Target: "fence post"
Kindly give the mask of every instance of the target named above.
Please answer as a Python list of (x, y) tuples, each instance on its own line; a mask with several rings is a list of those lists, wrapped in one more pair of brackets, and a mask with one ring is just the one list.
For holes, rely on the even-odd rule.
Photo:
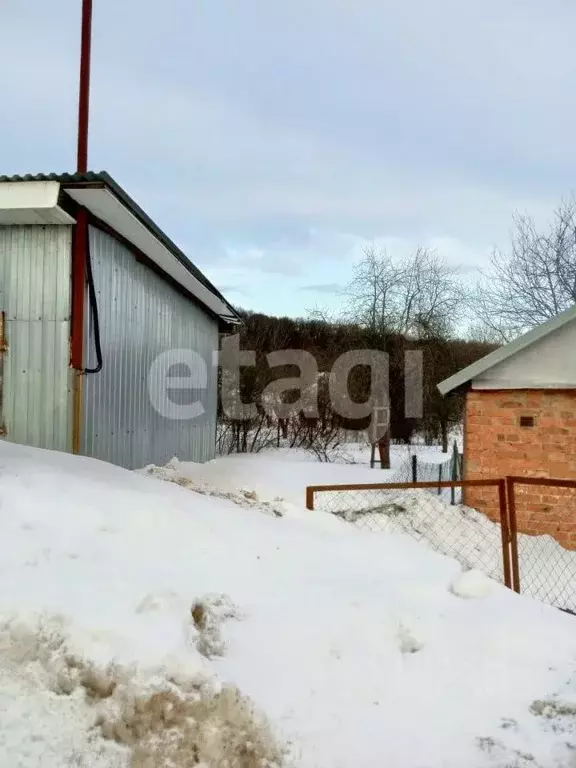
[(512, 588), (518, 593), (520, 593), (520, 581), (517, 534), (516, 506), (514, 477), (506, 477), (506, 484), (508, 504), (508, 513), (510, 540), (510, 546), (512, 573)]
[(306, 508), (309, 510), (314, 510), (314, 491), (312, 487), (306, 487)]
[(511, 556), (510, 548), (511, 538), (507, 503), (506, 498), (506, 481), (502, 479), (499, 483), (498, 489), (499, 493), (499, 502), (500, 516), (501, 534), (503, 567), (504, 585), (510, 589), (513, 589), (511, 570)]
[[(451, 469), (451, 480), (455, 483), (458, 479), (458, 449), (456, 441), (454, 441), (452, 454)], [(451, 487), (451, 504), (455, 506), (455, 487)]]
[[(442, 481), (442, 464), (439, 464), (438, 477), (439, 483), (443, 482)], [(441, 495), (442, 490), (439, 484), (438, 488), (438, 492), (437, 490), (438, 495)]]
[(412, 482), (415, 483), (417, 482), (417, 455), (413, 453), (412, 458)]

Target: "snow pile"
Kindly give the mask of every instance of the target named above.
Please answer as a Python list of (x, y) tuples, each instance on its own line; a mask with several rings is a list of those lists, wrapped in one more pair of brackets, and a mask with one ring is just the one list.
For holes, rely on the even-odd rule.
[[(441, 553), (456, 558), (464, 567), (480, 569), (490, 577), (503, 582), (501, 527), (481, 513), (463, 505), (451, 505), (432, 492), (420, 490), (416, 491), (372, 491), (317, 494), (317, 508), (325, 509), (362, 528), (378, 532), (407, 533)], [(576, 551), (565, 550), (551, 535), (532, 536), (518, 534), (518, 547), (522, 592), (563, 609), (576, 610)]]
[(484, 597), (491, 594), (493, 590), (493, 582), (483, 573), (475, 569), (471, 569), (458, 575), (451, 585), (451, 591), (459, 597), (467, 599)]
[[(211, 495), (94, 461), (0, 444), (0, 765), (10, 768), (59, 768), (70, 765), (101, 768), (200, 765), (206, 768), (325, 767), (485, 768), (510, 765), (550, 768), (570, 765), (573, 722), (565, 706), (575, 688), (574, 618), (516, 595), (403, 535), (372, 535), (323, 513), (310, 513), (295, 504), (289, 490), (302, 482), (298, 461), (283, 467), (283, 482), (277, 486), (265, 458), (250, 470), (260, 478), (259, 500), (284, 496), (282, 518), (238, 501)], [(206, 470), (230, 479), (225, 460)], [(235, 487), (256, 489), (246, 478)]]
[[(501, 528), (478, 511), (460, 504), (452, 505), (434, 491), (368, 491), (319, 492), (315, 497), (315, 507), (366, 530), (382, 533), (407, 534), (438, 552), (457, 559), (466, 568), (479, 569), (492, 578), (503, 581)], [(157, 468), (149, 470), (162, 477), (165, 472), (172, 472), (184, 486), (187, 482), (217, 494), (224, 494), (242, 504), (242, 495), (256, 497), (263, 512), (271, 505), (279, 505), (281, 512), (294, 515), (304, 502), (306, 485), (358, 484), (394, 481), (389, 471), (371, 470), (361, 465), (316, 464), (307, 460), (298, 450), (293, 453), (275, 451), (254, 456), (244, 455), (227, 457), (204, 464), (172, 462), (168, 470)], [(565, 550), (550, 536), (530, 536), (519, 534), (518, 541), (521, 581), (523, 593), (566, 610), (576, 611), (576, 551)], [(232, 491), (233, 487), (245, 488), (241, 495)]]
[[(278, 496), (291, 505), (303, 507), (305, 486), (323, 484), (389, 482), (394, 475), (395, 469), (388, 470), (372, 469), (366, 464), (343, 464), (319, 462), (302, 450), (281, 449), (254, 454), (234, 454), (202, 464), (189, 462), (171, 462), (170, 467), (177, 470), (178, 475), (192, 480), (199, 486), (204, 486), (224, 492), (236, 492), (242, 488), (254, 491), (261, 500), (271, 501)], [(161, 474), (164, 468), (156, 468)], [(146, 471), (154, 471), (151, 467)]]
[(456, 558), (465, 568), (479, 568), (492, 578), (503, 581), (501, 532), (499, 526), (477, 511), (462, 505), (450, 505), (434, 493), (425, 490), (403, 491), (379, 491), (375, 490), (352, 493), (324, 493), (316, 495), (319, 509), (326, 508), (347, 521), (367, 530), (391, 533), (406, 533), (437, 551)]
[(7, 620), (0, 628), (0, 679), (5, 683), (2, 695), (9, 703), (0, 741), (1, 765), (44, 766), (62, 766), (65, 760), (88, 766), (125, 766), (206, 764), (240, 766), (279, 766), (283, 759), (265, 723), (255, 716), (250, 703), (232, 686), (223, 687), (181, 659), (171, 665), (149, 670), (109, 663), (103, 668), (86, 658), (81, 650), (73, 652), (64, 619), (39, 616), (35, 621)]
[(195, 482), (193, 478), (188, 477), (182, 474), (182, 465), (175, 456), (168, 464), (163, 467), (149, 465), (138, 473), (174, 483), (198, 493), (232, 501), (240, 506), (256, 508), (262, 511), (279, 517), (284, 514), (283, 501), (282, 497), (276, 497), (270, 501), (261, 500), (254, 489), (221, 490), (204, 482)]
[(61, 768), (66, 765), (93, 766), (97, 768), (129, 766), (129, 752), (112, 741), (107, 741), (95, 728), (95, 717), (89, 702), (79, 689), (64, 694), (58, 682), (58, 676), (65, 663), (57, 661), (62, 639), (52, 631), (46, 632), (47, 626), (34, 625), (21, 621), (3, 620), (0, 630), (0, 764), (12, 768), (45, 768)]

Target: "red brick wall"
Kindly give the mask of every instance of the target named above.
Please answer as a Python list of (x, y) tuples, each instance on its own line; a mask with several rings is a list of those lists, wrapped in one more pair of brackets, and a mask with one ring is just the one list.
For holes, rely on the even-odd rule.
[[(542, 390), (470, 390), (467, 395), (464, 432), (465, 479), (496, 478), (511, 475), (576, 479), (576, 391)], [(565, 548), (576, 549), (576, 490), (535, 486), (517, 486), (517, 519), (519, 532), (535, 535), (547, 533), (557, 539)], [(498, 516), (497, 498), (492, 489), (465, 489), (464, 498), (465, 503), (484, 512), (495, 520)], [(534, 427), (520, 427), (520, 416), (534, 417)]]

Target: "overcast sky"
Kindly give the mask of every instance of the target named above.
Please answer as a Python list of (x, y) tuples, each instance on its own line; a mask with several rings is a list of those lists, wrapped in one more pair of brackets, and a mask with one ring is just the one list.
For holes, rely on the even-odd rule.
[[(363, 242), (375, 240), (401, 255), (417, 244), (431, 245), (472, 275), (495, 244), (505, 247), (514, 210), (527, 211), (544, 220), (558, 201), (576, 189), (576, 2), (570, 0), (231, 0), (94, 0), (93, 74), (90, 167), (108, 171), (236, 304), (272, 313), (300, 314), (316, 304), (334, 306)], [(0, 174), (74, 170), (80, 0), (0, 0), (2, 103), (0, 126)]]

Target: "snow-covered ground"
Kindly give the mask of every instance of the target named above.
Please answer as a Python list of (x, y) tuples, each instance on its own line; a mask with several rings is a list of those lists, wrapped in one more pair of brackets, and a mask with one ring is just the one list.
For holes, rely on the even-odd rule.
[[(343, 442), (329, 452), (331, 458), (331, 462), (319, 462), (317, 457), (312, 451), (284, 446), (279, 448), (268, 448), (260, 453), (252, 454), (241, 454), (242, 458), (252, 455), (262, 456), (290, 461), (320, 463), (327, 463), (333, 465), (358, 465), (370, 469), (370, 444), (364, 440), (356, 442)], [(390, 449), (390, 470), (381, 470), (377, 464), (372, 470), (372, 475), (385, 473), (389, 477), (397, 473), (410, 463), (413, 455), (417, 455), (419, 464), (423, 463), (436, 465), (450, 461), (454, 444), (452, 440), (448, 453), (443, 453), (439, 445), (428, 446), (422, 443), (404, 444), (391, 444)], [(233, 459), (238, 458), (238, 454), (233, 453), (221, 458)]]
[[(308, 484), (329, 484), (353, 482), (360, 483), (413, 482), (413, 457), (416, 456), (416, 478), (420, 481), (438, 481), (440, 469), (443, 480), (450, 480), (452, 476), (453, 446), (455, 441), (461, 451), (462, 445), (459, 433), (455, 431), (451, 436), (449, 452), (444, 454), (439, 445), (428, 446), (421, 442), (410, 444), (391, 444), (390, 449), (390, 469), (380, 469), (377, 452), (375, 466), (370, 468), (371, 448), (367, 441), (343, 442), (328, 451), (330, 461), (320, 461), (313, 451), (285, 446), (266, 449), (259, 453), (233, 454), (222, 456), (223, 460), (234, 462), (241, 461), (240, 467), (245, 467), (244, 461), (255, 459), (259, 462), (264, 461), (271, 466), (281, 466), (272, 462), (299, 463), (301, 471), (309, 480)], [(449, 489), (444, 489), (441, 495), (444, 500), (450, 501), (451, 493)], [(460, 492), (457, 488), (456, 493), (459, 499)], [(299, 493), (303, 488), (298, 485)], [(284, 488), (286, 482), (281, 481)]]
[(468, 570), (406, 535), (376, 535), (351, 526), (334, 515), (304, 510), (302, 489), (307, 483), (344, 482), (347, 467), (261, 456), (222, 459), (203, 466), (174, 464), (147, 477), (88, 459), (0, 444), (0, 767), (59, 768), (66, 766), (201, 766), (251, 768), (280, 765), (308, 768), (555, 768), (575, 766), (576, 716), (576, 619), (530, 599), (517, 596), (475, 570)]
[[(305, 450), (285, 448), (267, 450), (260, 453), (232, 454), (204, 464), (180, 463), (180, 470), (193, 479), (223, 488), (236, 489), (248, 483), (264, 496), (282, 495), (286, 500), (299, 506), (303, 504), (305, 487), (309, 485), (348, 483), (377, 483), (410, 480), (409, 476), (403, 477), (404, 470), (411, 465), (411, 455), (416, 454), (421, 465), (443, 465), (450, 461), (450, 454), (443, 454), (439, 446), (409, 445), (392, 445), (390, 449), (391, 466), (388, 471), (378, 467), (370, 468), (370, 446), (364, 443), (348, 443), (339, 447), (332, 462), (320, 462), (314, 454)], [(438, 479), (436, 472), (433, 479)]]
[[(314, 501), (316, 509), (332, 513), (363, 529), (389, 534), (406, 533), (437, 551), (457, 559), (465, 567), (478, 568), (491, 577), (503, 581), (501, 527), (475, 510), (458, 504), (451, 506), (449, 490), (440, 498), (435, 491), (394, 491), (364, 490), (360, 491), (332, 491), (317, 493)], [(177, 463), (174, 467), (152, 469), (160, 477), (184, 476), (192, 481), (195, 487), (231, 491), (240, 488), (256, 491), (260, 500), (271, 501), (279, 497), (286, 503), (299, 507), (304, 503), (306, 485), (364, 484), (409, 481), (410, 477), (399, 477), (398, 472), (405, 465), (403, 457), (418, 451), (423, 463), (431, 466), (445, 462), (446, 457), (437, 447), (411, 446), (393, 446), (390, 470), (371, 469), (366, 464), (367, 446), (345, 446), (349, 456), (356, 454), (356, 463), (319, 463), (304, 451), (285, 450), (228, 456), (206, 464)], [(576, 551), (565, 550), (550, 536), (530, 536), (519, 534), (518, 541), (521, 587), (524, 593), (561, 608), (576, 611)]]

